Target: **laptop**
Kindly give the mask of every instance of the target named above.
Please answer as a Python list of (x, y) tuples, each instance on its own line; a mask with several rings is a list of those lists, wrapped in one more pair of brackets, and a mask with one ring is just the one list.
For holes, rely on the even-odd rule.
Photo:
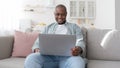
[(65, 56), (72, 56), (71, 52), (71, 48), (75, 47), (76, 40), (76, 36), (74, 35), (67, 35), (53, 34), (40, 34), (39, 37), (39, 41), (40, 53), (43, 55), (50, 55)]

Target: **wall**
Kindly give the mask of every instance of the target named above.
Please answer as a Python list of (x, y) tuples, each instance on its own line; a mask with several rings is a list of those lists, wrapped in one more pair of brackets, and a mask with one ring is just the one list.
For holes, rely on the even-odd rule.
[[(104, 29), (114, 29), (115, 27), (115, 0), (96, 0), (96, 17), (94, 22), (94, 26), (97, 28)], [(53, 15), (54, 11), (54, 8), (42, 8), (44, 9), (39, 9), (39, 11), (35, 12), (24, 12), (22, 20), (23, 19), (28, 19), (32, 20), (32, 22), (36, 23), (43, 22), (47, 24), (51, 23), (55, 21), (54, 18), (54, 13)], [(69, 14), (70, 16), (69, 11), (69, 0), (54, 0), (54, 5), (61, 4), (65, 4), (63, 5), (67, 6), (68, 15), (67, 18), (68, 21), (76, 22), (78, 21), (73, 21), (70, 19), (69, 18)], [(37, 1), (44, 1), (42, 0), (23, 0), (24, 4), (24, 5), (29, 3), (35, 5), (35, 4), (39, 4), (41, 3)], [(45, 1), (47, 0), (43, 0)]]
[[(45, 8), (43, 7), (43, 8), (37, 8), (38, 10), (34, 11), (34, 12), (24, 11), (23, 13), (24, 13), (23, 15), (24, 15), (22, 19), (31, 19), (33, 22), (35, 22), (35, 23), (43, 22), (47, 24), (54, 22), (56, 20), (54, 19), (54, 8), (57, 4), (63, 4), (66, 5), (68, 7), (69, 4), (69, 0), (54, 0), (54, 7), (46, 7)], [(25, 5), (30, 4), (34, 6), (36, 5), (39, 4), (39, 5), (41, 4), (43, 5), (47, 3), (44, 3), (45, 1), (47, 1), (47, 0), (44, 0), (44, 1), (43, 0), (23, 0), (23, 5), (24, 5), (23, 8)], [(42, 3), (39, 2), (41, 1)], [(69, 8), (68, 11), (69, 11)], [(68, 15), (69, 15), (69, 12)], [(49, 1), (49, 0), (48, 0)], [(68, 18), (67, 19), (68, 19)]]
[(118, 30), (120, 30), (120, 0), (115, 0), (115, 25), (116, 23), (115, 28)]
[[(115, 0), (96, 0), (96, 14), (95, 27), (103, 29), (114, 29), (115, 27)], [(118, 1), (119, 1), (120, 0), (118, 0)]]

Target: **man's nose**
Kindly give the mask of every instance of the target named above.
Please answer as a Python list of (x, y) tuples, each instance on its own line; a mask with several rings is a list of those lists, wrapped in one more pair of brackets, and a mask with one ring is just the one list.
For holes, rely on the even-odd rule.
[(62, 17), (61, 13), (58, 17), (58, 18), (62, 18)]

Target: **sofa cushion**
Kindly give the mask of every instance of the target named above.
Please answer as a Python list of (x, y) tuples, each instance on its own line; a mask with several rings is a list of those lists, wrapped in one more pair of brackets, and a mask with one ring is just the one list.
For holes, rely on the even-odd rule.
[(107, 30), (103, 29), (105, 30), (100, 29), (96, 29), (92, 30), (89, 29), (87, 33), (87, 58), (90, 59), (95, 59), (102, 60), (100, 59), (105, 60), (120, 60), (120, 54), (117, 53), (120, 52), (120, 40), (119, 42), (120, 38), (120, 31), (115, 32), (111, 37), (110, 35), (111, 39), (107, 42), (107, 45), (103, 46), (102, 47), (101, 42), (104, 37), (107, 33), (108, 32), (110, 31), (106, 29)]
[(100, 29), (102, 30), (98, 29), (88, 29), (87, 34), (87, 58), (90, 59), (103, 59), (104, 57), (103, 56), (104, 50), (102, 46), (100, 45), (101, 41), (105, 34), (106, 32), (107, 34), (108, 30), (104, 30)]
[(10, 58), (6, 59), (0, 60), (0, 68), (24, 68), (24, 62), (25, 58)]
[(13, 36), (0, 36), (0, 59), (2, 59), (7, 58), (11, 56), (13, 46), (14, 38)]
[(19, 57), (17, 56), (21, 57), (25, 57), (31, 53), (32, 53), (32, 49), (31, 49), (34, 43), (34, 42), (37, 38), (39, 34), (38, 32), (25, 32), (15, 31), (14, 42), (14, 46), (12, 56), (17, 57), (15, 56)]
[(87, 66), (87, 68), (119, 68), (120, 66), (120, 62), (118, 61), (110, 61), (98, 60), (89, 60)]

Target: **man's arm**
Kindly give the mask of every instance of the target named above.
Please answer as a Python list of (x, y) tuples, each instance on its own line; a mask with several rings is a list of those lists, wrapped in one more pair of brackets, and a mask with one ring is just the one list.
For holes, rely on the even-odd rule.
[(76, 38), (76, 46), (79, 47), (81, 48), (79, 49), (81, 49), (79, 54), (82, 56), (85, 56), (85, 49), (86, 51), (85, 42), (83, 40), (83, 35), (79, 26), (75, 25), (74, 30), (75, 30)]
[(33, 45), (32, 50), (32, 52), (36, 53), (34, 52), (39, 52), (39, 39), (38, 37)]
[[(36, 53), (34, 52), (40, 52), (39, 45), (39, 36), (34, 43), (32, 48), (32, 52)], [(44, 29), (40, 34), (45, 34), (47, 31), (46, 32), (47, 28), (46, 26)]]
[(75, 47), (71, 49), (72, 53), (73, 56), (77, 56), (81, 54), (83, 52), (81, 47), (77, 46), (75, 46)]

